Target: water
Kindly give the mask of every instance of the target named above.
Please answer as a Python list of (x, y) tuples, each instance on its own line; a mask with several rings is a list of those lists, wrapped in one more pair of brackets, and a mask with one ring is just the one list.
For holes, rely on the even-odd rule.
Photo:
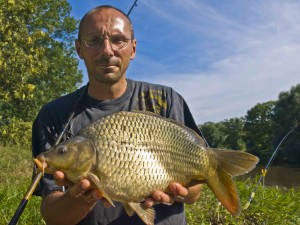
[[(263, 181), (265, 186), (276, 186), (289, 188), (294, 187), (300, 187), (300, 167), (291, 167), (275, 166), (271, 166), (268, 171)], [(258, 167), (249, 173), (240, 177), (243, 179), (248, 178), (254, 178), (258, 175), (258, 179), (262, 174), (261, 170), (265, 167)]]

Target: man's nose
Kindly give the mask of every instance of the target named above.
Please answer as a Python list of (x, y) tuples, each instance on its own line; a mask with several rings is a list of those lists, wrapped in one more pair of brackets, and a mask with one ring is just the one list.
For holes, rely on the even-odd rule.
[(114, 54), (109, 38), (108, 40), (107, 38), (103, 40), (102, 48), (101, 49), (103, 54), (109, 56), (113, 55)]

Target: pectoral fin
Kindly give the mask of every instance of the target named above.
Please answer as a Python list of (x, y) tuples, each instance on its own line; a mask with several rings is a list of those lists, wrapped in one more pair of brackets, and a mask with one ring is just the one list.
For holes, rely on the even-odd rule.
[(90, 173), (89, 175), (88, 173), (88, 178), (90, 178), (95, 184), (98, 188), (104, 198), (114, 207), (115, 207), (115, 206), (111, 198), (110, 198), (102, 187), (100, 183), (99, 178), (94, 174)]
[(131, 202), (127, 203), (124, 203), (124, 207), (126, 212), (129, 216), (131, 216), (136, 212), (137, 214), (142, 220), (145, 224), (150, 225), (154, 225), (155, 213), (155, 211), (153, 207), (147, 207), (142, 203), (138, 203)]

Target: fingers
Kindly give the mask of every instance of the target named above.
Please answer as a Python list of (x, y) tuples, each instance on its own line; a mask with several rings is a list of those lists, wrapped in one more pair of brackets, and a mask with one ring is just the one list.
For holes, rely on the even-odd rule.
[(76, 183), (71, 187), (68, 189), (70, 195), (76, 198), (81, 199), (85, 202), (91, 205), (94, 205), (98, 200), (102, 200), (103, 203), (106, 208), (110, 207), (111, 205), (105, 198), (101, 198), (103, 197), (101, 192), (100, 192), (98, 188), (94, 188), (93, 182), (92, 184), (90, 180), (84, 179)]
[(97, 187), (96, 189), (95, 186), (91, 181), (87, 179), (83, 179), (75, 184), (67, 179), (66, 178), (64, 173), (60, 171), (56, 171), (53, 175), (56, 183), (61, 186), (65, 186), (69, 187), (68, 190), (69, 195), (72, 197), (84, 200), (84, 202), (91, 203), (89, 204), (94, 204), (99, 200), (101, 199), (105, 207), (110, 207), (111, 205), (106, 199), (102, 198), (102, 194)]
[(171, 193), (172, 193), (174, 197), (175, 196), (179, 198), (184, 198), (188, 196), (189, 194), (189, 193), (188, 189), (177, 183), (172, 183), (169, 185), (169, 189)]
[(84, 202), (93, 204), (97, 202), (98, 200), (102, 198), (102, 196), (99, 190), (97, 189), (92, 189), (92, 185), (90, 181), (86, 179), (84, 179), (72, 185), (68, 190), (68, 192), (70, 196), (79, 200), (83, 200)]
[(64, 173), (60, 171), (55, 171), (57, 172), (54, 172), (53, 176), (56, 183), (61, 186), (65, 186), (69, 187), (73, 185), (73, 183), (67, 179), (66, 180), (65, 175)]
[(148, 207), (152, 207), (152, 206), (160, 203), (163, 204), (168, 205), (172, 205), (174, 202), (174, 197), (172, 195), (165, 193), (161, 191), (156, 191), (152, 194), (152, 198), (147, 198), (144, 202), (144, 204)]
[(144, 203), (147, 207), (152, 207), (153, 205), (161, 203), (161, 204), (170, 205), (174, 203), (174, 201), (176, 201), (184, 203), (191, 204), (195, 202), (199, 199), (200, 196), (201, 184), (194, 185), (189, 187), (185, 187), (179, 184), (174, 182), (169, 185), (169, 192), (171, 193), (167, 193), (160, 191), (156, 191), (152, 194), (152, 198), (147, 198)]
[(156, 191), (152, 194), (152, 198), (147, 198), (144, 203), (147, 207), (152, 207), (153, 205), (160, 204), (171, 205), (173, 204), (175, 200), (175, 196), (177, 195), (177, 192), (179, 192), (185, 193), (184, 190), (179, 189), (178, 191), (177, 190), (177, 188), (175, 184), (170, 184), (173, 186), (171, 187), (173, 191), (170, 192), (172, 193), (167, 193), (160, 191)]
[(182, 202), (188, 204), (192, 204), (196, 202), (200, 197), (201, 192), (202, 184), (198, 184), (186, 187), (181, 186), (181, 185), (176, 183), (172, 183), (169, 187), (171, 192), (175, 197), (175, 201)]

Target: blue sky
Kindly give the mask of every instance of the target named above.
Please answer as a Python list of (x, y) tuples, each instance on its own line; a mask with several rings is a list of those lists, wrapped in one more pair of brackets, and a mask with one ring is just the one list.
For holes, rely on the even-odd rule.
[[(138, 0), (138, 6), (133, 9), (130, 16), (134, 25), (135, 33), (137, 40), (137, 56), (131, 63), (127, 74), (128, 78), (171, 86), (185, 98), (198, 125), (208, 121), (216, 122), (235, 117), (245, 116), (248, 110), (259, 103), (278, 99), (278, 94), (283, 91), (288, 91), (300, 81), (300, 1), (294, 0), (228, 0), (224, 1), (210, 0)], [(79, 20), (90, 9), (101, 4), (111, 4), (127, 13), (134, 1), (124, 0), (87, 0), (83, 1), (68, 0), (72, 7), (71, 15)], [(87, 82), (87, 77), (84, 65), (80, 62), (80, 67), (84, 72), (84, 81)]]

